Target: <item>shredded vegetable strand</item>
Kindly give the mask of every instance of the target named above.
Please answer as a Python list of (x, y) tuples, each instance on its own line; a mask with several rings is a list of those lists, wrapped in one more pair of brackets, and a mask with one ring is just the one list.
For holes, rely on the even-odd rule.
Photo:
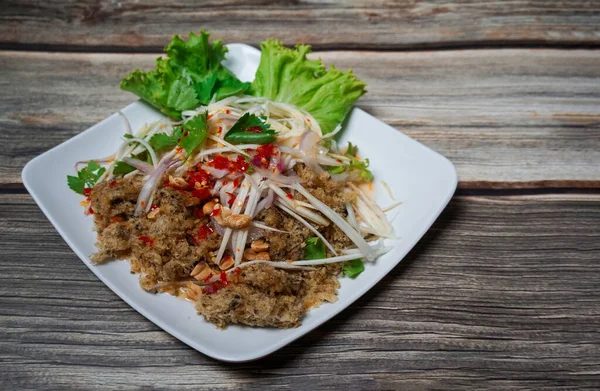
[[(245, 200), (251, 186), (247, 176), (242, 183), (240, 189), (233, 207), (231, 210), (232, 214), (237, 214), (240, 212)], [(233, 231), (231, 228), (226, 228), (223, 237), (221, 244), (216, 257), (216, 262), (219, 263), (223, 256), (228, 243)], [(235, 241), (233, 244), (236, 245)]]
[(314, 233), (318, 237), (322, 240), (324, 244), (328, 247), (333, 254), (337, 255), (337, 253), (333, 246), (327, 241), (323, 235), (305, 220), (300, 216), (294, 212), (279, 200), (275, 202), (278, 207), (286, 212), (296, 219)]
[(330, 208), (311, 194), (303, 187), (299, 184), (292, 186), (303, 195), (335, 224), (357, 245), (365, 255), (368, 260), (374, 260), (373, 252), (362, 236), (340, 216)]
[(318, 224), (325, 226), (329, 226), (329, 221), (314, 212), (313, 212), (305, 207), (296, 205), (293, 201), (288, 198), (286, 193), (279, 187), (273, 183), (269, 182), (269, 186), (280, 198), (286, 204), (292, 209), (293, 209), (300, 215), (309, 219)]

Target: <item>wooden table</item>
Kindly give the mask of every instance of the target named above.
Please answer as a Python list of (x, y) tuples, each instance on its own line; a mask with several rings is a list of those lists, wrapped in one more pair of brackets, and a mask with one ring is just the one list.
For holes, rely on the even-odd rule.
[[(532, 389), (600, 388), (600, 32), (600, 3), (592, 1), (420, 1), (393, 2), (339, 1), (242, 2), (225, 0), (203, 5), (186, 2), (71, 1), (53, 2), (5, 0), (0, 12), (0, 389), (103, 388), (176, 388), (263, 389), (268, 386), (297, 389)], [(21, 184), (20, 171), (28, 160), (73, 136), (136, 99), (117, 88), (120, 78), (135, 67), (149, 68), (171, 35), (202, 29), (227, 42), (257, 43), (275, 35), (287, 43), (311, 43), (325, 62), (352, 69), (368, 83), (369, 94), (360, 100), (359, 106), (451, 159), (460, 174), (459, 190), (444, 213), (406, 259), (375, 288), (327, 324), (267, 358), (246, 364), (225, 364), (209, 359), (157, 328), (114, 295), (80, 262), (39, 210)]]

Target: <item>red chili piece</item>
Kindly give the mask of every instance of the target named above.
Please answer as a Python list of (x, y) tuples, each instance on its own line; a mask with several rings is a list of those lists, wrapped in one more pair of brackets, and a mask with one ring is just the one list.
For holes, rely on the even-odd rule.
[(214, 232), (214, 230), (211, 226), (206, 224), (207, 225), (200, 226), (198, 230), (198, 238), (201, 239), (205, 239), (209, 236), (208, 235)]
[(232, 206), (235, 201), (236, 197), (235, 193), (227, 192), (225, 193), (230, 197), (228, 201), (227, 202), (229, 206)]
[(150, 238), (146, 236), (141, 236), (140, 235), (139, 240), (145, 243), (151, 248), (152, 248), (154, 243), (153, 239)]

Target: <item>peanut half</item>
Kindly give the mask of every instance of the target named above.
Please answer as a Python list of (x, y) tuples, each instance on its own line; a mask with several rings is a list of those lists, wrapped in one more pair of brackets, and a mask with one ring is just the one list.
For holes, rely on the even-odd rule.
[(225, 227), (235, 229), (242, 229), (248, 227), (252, 221), (251, 217), (245, 214), (235, 214), (228, 216), (224, 216), (222, 225)]
[(211, 268), (204, 262), (199, 262), (194, 268), (190, 274), (193, 277), (197, 280), (203, 280), (211, 274)]
[(258, 253), (252, 249), (246, 249), (243, 254), (244, 258), (250, 261), (259, 260), (264, 260), (269, 261), (270, 259), (270, 254), (267, 252), (260, 252)]
[(233, 258), (230, 256), (226, 256), (220, 261), (218, 265), (221, 270), (227, 270), (234, 266), (235, 263)]
[(156, 217), (160, 211), (160, 207), (158, 207), (152, 210), (147, 214), (147, 218), (149, 219), (153, 219), (156, 218)]
[(257, 239), (252, 242), (251, 245), (252, 250), (253, 250), (258, 253), (266, 251), (269, 249), (269, 245), (265, 240), (261, 239)]

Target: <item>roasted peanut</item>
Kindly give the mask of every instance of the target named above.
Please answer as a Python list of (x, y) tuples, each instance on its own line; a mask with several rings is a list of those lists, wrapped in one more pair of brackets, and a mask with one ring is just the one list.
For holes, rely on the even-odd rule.
[(202, 288), (194, 283), (190, 281), (189, 283), (188, 281), (187, 287), (192, 291), (196, 293), (202, 293)]
[(267, 252), (258, 252), (256, 256), (256, 260), (261, 260), (270, 261), (270, 254)]
[(220, 212), (219, 212), (214, 215), (214, 219), (216, 220), (218, 224), (224, 226), (225, 224), (225, 219), (229, 216), (231, 216), (231, 209), (227, 207), (225, 207), (219, 204), (217, 204), (213, 207), (213, 211), (220, 209)]
[(234, 264), (235, 263), (233, 258), (230, 256), (226, 256), (220, 261), (218, 265), (221, 270), (227, 270), (231, 268)]
[(269, 248), (269, 244), (262, 239), (258, 239), (254, 241), (253, 241), (251, 245), (252, 250), (253, 250), (258, 253), (261, 252), (267, 251)]
[(250, 216), (243, 214), (234, 214), (232, 215), (223, 217), (222, 221), (223, 221), (222, 225), (225, 227), (235, 229), (241, 229), (245, 228), (249, 226), (252, 220)]
[(147, 217), (148, 219), (152, 219), (156, 218), (156, 217), (160, 211), (160, 208), (158, 207), (150, 211), (147, 215)]
[(185, 187), (187, 187), (187, 183), (184, 179), (179, 177), (175, 178), (173, 176), (169, 176), (169, 182), (172, 186), (173, 185), (184, 188)]
[(214, 201), (210, 201), (203, 205), (202, 211), (204, 215), (210, 215), (212, 212), (216, 204)]
[(186, 297), (190, 300), (195, 301), (197, 301), (200, 294), (202, 294), (202, 288), (192, 282), (188, 282), (187, 286), (186, 287), (188, 288), (185, 292)]
[(251, 249), (246, 249), (243, 254), (244, 258), (250, 261), (257, 260), (264, 260), (269, 261), (270, 259), (270, 254), (266, 252), (260, 252), (258, 253)]
[(211, 270), (209, 266), (204, 262), (200, 262), (200, 263), (196, 265), (190, 274), (193, 277), (197, 280), (203, 280), (211, 274)]
[(251, 260), (256, 260), (256, 256), (257, 254), (254, 250), (250, 249), (246, 249), (243, 254), (243, 257), (248, 260), (253, 261)]

